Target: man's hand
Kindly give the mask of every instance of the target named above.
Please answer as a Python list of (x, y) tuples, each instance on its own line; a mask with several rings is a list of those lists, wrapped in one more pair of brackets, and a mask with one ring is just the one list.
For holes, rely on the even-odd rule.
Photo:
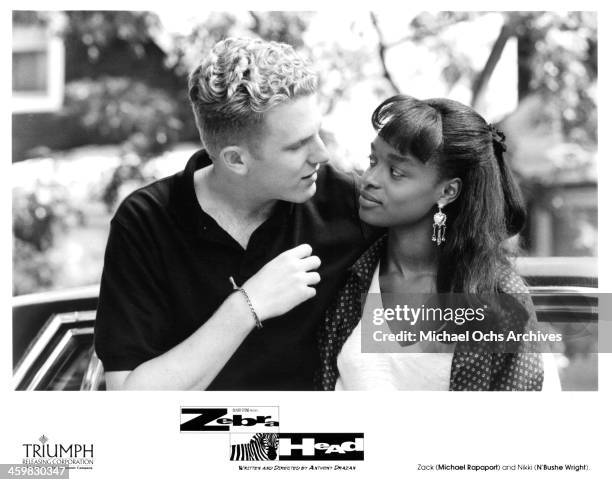
[(320, 275), (315, 270), (319, 268), (321, 261), (317, 256), (312, 256), (312, 247), (306, 243), (292, 249), (285, 251), (269, 262), (247, 281), (243, 285), (260, 320), (264, 320), (284, 314), (306, 300), (316, 295), (316, 290), (312, 286), (320, 282)]

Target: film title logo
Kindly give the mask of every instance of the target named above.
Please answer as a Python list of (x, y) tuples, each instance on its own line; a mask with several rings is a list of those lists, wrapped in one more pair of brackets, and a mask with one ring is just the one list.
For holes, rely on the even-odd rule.
[(180, 432), (230, 432), (235, 433), (246, 432), (250, 433), (259, 431), (269, 433), (278, 431), (279, 424), (278, 407), (222, 408), (188, 407), (181, 407), (181, 415)]
[(279, 433), (254, 433), (252, 434), (232, 434), (230, 440), (230, 461), (349, 461), (364, 461), (364, 433)]
[(280, 460), (298, 460), (302, 461), (309, 460), (318, 460), (338, 461), (343, 460), (364, 461), (364, 433), (281, 433), (279, 436), (278, 452)]

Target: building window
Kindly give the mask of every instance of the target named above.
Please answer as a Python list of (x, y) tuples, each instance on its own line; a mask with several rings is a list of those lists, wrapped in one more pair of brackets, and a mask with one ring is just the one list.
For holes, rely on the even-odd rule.
[(65, 57), (63, 40), (58, 36), (51, 33), (49, 29), (43, 26), (31, 26), (13, 25), (12, 62), (12, 113), (51, 112), (61, 109), (63, 100), (64, 90)]
[(14, 92), (39, 92), (46, 93), (48, 88), (47, 75), (47, 68), (48, 56), (46, 51), (32, 51), (28, 52), (13, 52), (13, 59), (12, 88)]

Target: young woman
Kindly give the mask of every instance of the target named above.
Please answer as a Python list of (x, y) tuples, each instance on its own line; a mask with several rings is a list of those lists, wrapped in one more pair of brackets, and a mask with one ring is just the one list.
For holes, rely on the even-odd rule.
[(387, 233), (364, 253), (351, 269), (347, 282), (328, 311), (319, 339), (323, 365), (319, 377), (319, 386), (326, 390), (390, 388), (400, 389), (477, 390), (541, 390), (543, 382), (542, 355), (522, 351), (507, 353), (460, 351), (448, 344), (445, 352), (435, 352), (423, 342), (414, 343), (416, 352), (370, 353), (361, 353), (361, 296), (367, 292), (370, 298), (377, 293), (411, 294), (424, 293), (516, 294), (528, 317), (526, 325), (535, 323), (535, 313), (525, 285), (512, 268), (507, 240), (522, 228), (526, 216), (519, 190), (504, 160), (505, 137), (471, 108), (449, 99), (418, 100), (404, 95), (398, 95), (384, 101), (373, 113), (371, 121), (378, 135), (371, 145), (370, 166), (363, 177), (359, 201), (361, 219), (371, 225), (388, 228)]

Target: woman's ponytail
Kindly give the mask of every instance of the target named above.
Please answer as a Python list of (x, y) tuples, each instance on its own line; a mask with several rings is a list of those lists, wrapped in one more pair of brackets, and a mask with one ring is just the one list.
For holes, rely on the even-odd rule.
[(500, 171), (500, 180), (502, 185), (504, 198), (506, 226), (509, 237), (519, 233), (525, 225), (526, 217), (526, 211), (524, 202), (519, 188), (510, 169), (505, 162), (504, 153), (507, 150), (504, 133), (496, 128), (492, 125), (488, 125), (492, 135), (492, 140), (495, 157)]

